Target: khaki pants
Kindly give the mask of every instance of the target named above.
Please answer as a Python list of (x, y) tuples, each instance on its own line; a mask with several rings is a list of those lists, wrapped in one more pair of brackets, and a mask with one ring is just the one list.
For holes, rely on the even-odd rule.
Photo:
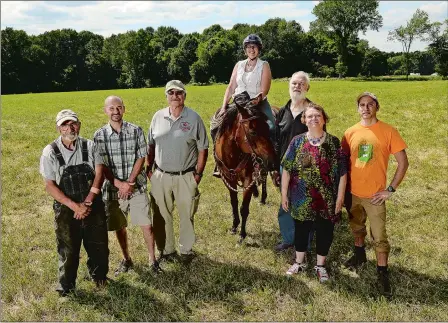
[(153, 226), (158, 249), (165, 254), (169, 254), (175, 252), (175, 243), (172, 213), (174, 209), (174, 200), (176, 203), (180, 219), (180, 229), (179, 236), (180, 254), (186, 254), (190, 253), (195, 241), (195, 237), (193, 221), (194, 214), (196, 213), (198, 206), (200, 194), (192, 171), (182, 175), (172, 175), (156, 170), (151, 177), (151, 196), (154, 200), (152, 201), (153, 213)]
[(369, 218), (371, 235), (374, 241), (376, 252), (389, 253), (390, 247), (386, 231), (386, 208), (385, 203), (378, 205), (371, 204), (371, 198), (362, 198), (352, 194), (351, 206), (349, 212), (349, 220), (351, 229), (355, 237), (365, 237), (367, 234), (365, 223), (367, 218)]

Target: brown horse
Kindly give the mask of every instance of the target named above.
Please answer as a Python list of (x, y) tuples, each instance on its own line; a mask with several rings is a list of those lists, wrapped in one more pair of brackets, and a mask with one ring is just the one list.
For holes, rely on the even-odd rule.
[[(267, 170), (275, 166), (276, 161), (274, 148), (269, 138), (269, 127), (266, 121), (266, 116), (250, 101), (242, 99), (236, 96), (233, 103), (228, 106), (227, 112), (224, 118), (216, 136), (214, 148), (214, 156), (216, 164), (221, 174), (221, 178), (229, 190), (233, 214), (233, 224), (230, 232), (235, 234), (240, 223), (241, 223), (240, 238), (239, 240), (240, 244), (246, 237), (246, 223), (249, 213), (249, 206), (253, 192), (258, 193), (256, 186), (264, 181), (264, 185), (266, 185), (266, 178), (262, 179), (263, 173), (267, 175)], [(243, 192), (243, 201), (240, 211), (238, 208), (238, 192)], [(241, 215), (241, 221), (239, 216), (239, 210)]]

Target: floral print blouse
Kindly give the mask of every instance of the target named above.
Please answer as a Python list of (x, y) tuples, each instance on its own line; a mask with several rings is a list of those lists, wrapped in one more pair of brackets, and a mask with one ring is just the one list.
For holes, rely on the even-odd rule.
[(334, 224), (340, 220), (340, 213), (335, 215), (335, 208), (340, 177), (347, 173), (347, 157), (341, 148), (340, 142), (338, 138), (327, 133), (324, 142), (319, 146), (313, 146), (309, 141), (305, 133), (293, 138), (283, 158), (282, 163), (282, 167), (290, 173), (289, 194), (291, 216), (298, 221), (315, 220), (317, 216), (331, 220)]

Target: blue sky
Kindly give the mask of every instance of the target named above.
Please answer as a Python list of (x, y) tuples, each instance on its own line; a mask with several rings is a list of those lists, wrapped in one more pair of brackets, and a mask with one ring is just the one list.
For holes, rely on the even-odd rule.
[[(111, 35), (141, 28), (165, 26), (172, 26), (178, 29), (181, 33), (200, 32), (213, 24), (219, 24), (227, 29), (231, 28), (235, 23), (262, 24), (268, 19), (278, 17), (298, 21), (307, 32), (311, 21), (315, 20), (315, 16), (311, 12), (318, 1), (197, 1), (82, 1), (1, 1), (1, 28), (10, 27), (24, 30), (29, 34), (35, 35), (51, 30), (65, 28), (71, 28), (78, 31), (87, 30), (107, 37)], [(387, 41), (387, 35), (390, 30), (406, 23), (418, 7), (428, 13), (431, 21), (442, 21), (447, 18), (448, 6), (446, 1), (380, 1), (379, 11), (383, 17), (383, 27), (378, 31), (368, 31), (365, 35), (359, 34), (360, 38), (367, 39), (370, 45), (385, 51), (401, 51), (401, 44)], [(423, 50), (428, 44), (417, 41), (412, 45), (411, 50)]]

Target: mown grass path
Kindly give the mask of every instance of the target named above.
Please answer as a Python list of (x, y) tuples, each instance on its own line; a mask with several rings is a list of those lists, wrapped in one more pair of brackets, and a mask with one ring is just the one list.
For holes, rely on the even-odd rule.
[[(198, 256), (188, 268), (175, 264), (164, 265), (165, 273), (155, 279), (148, 273), (144, 244), (139, 228), (130, 227), (131, 254), (136, 264), (135, 270), (120, 277), (105, 290), (97, 290), (87, 278), (86, 255), (82, 251), (77, 294), (62, 301), (53, 290), (57, 276), (57, 257), (51, 205), (52, 199), (46, 194), (38, 168), (41, 150), (57, 136), (54, 121), (56, 113), (63, 108), (74, 109), (82, 120), (81, 135), (88, 138), (108, 120), (101, 107), (106, 95), (115, 94), (123, 97), (126, 107), (125, 119), (141, 126), (147, 132), (152, 115), (166, 104), (162, 88), (154, 89), (120, 90), (2, 96), (2, 256), (2, 276), (1, 283), (2, 319), (8, 321), (306, 321), (448, 321), (448, 202), (447, 181), (448, 81), (398, 82), (375, 82), (323, 81), (311, 83), (309, 98), (326, 108), (331, 119), (327, 130), (340, 138), (345, 129), (358, 121), (355, 99), (360, 92), (367, 90), (377, 94), (380, 102), (379, 118), (397, 127), (408, 145), (410, 167), (404, 181), (388, 204), (388, 231), (392, 248), (390, 260), (391, 278), (395, 295), (391, 303), (376, 296), (374, 250), (368, 245), (368, 265), (358, 274), (354, 274), (341, 267), (341, 263), (350, 254), (352, 241), (345, 212), (343, 223), (337, 227), (329, 259), (331, 282), (320, 286), (310, 268), (307, 274), (288, 279), (284, 275), (292, 254), (277, 255), (272, 251), (279, 238), (277, 218), (280, 196), (270, 181), (268, 188), (268, 204), (264, 207), (252, 201), (247, 229), (249, 236), (245, 245), (237, 246), (237, 237), (227, 233), (231, 225), (231, 209), (227, 190), (222, 182), (210, 176), (214, 165), (211, 148), (205, 175), (200, 186), (202, 194), (199, 210), (195, 219), (197, 242), (195, 246)], [(225, 85), (198, 87), (188, 86), (187, 105), (199, 112), (208, 127), (210, 118), (222, 101)], [(274, 82), (269, 97), (271, 104), (280, 106), (287, 102), (288, 82)], [(121, 257), (115, 236), (110, 234), (110, 269), (111, 275)], [(390, 161), (389, 179), (396, 169), (393, 157)]]

